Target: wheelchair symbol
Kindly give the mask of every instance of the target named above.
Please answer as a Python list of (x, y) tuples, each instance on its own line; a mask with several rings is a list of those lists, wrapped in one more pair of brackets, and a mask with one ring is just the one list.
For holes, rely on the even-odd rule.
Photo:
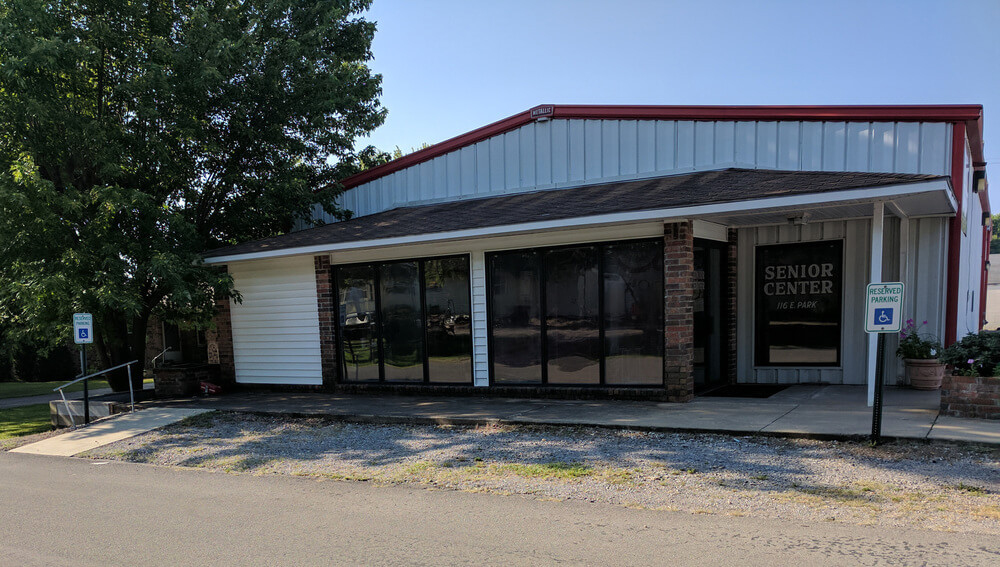
[(81, 339), (85, 339), (89, 338), (89, 330), (84, 328), (80, 328), (79, 330), (78, 328), (78, 338)]
[(889, 308), (884, 308), (882, 309), (875, 309), (874, 314), (874, 323), (877, 325), (891, 325), (893, 321), (893, 309)]

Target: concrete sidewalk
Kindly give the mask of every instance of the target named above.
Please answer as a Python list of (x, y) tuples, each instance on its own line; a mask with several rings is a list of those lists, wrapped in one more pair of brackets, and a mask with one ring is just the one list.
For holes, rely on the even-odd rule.
[[(491, 422), (530, 424), (581, 425), (667, 431), (696, 431), (735, 434), (768, 434), (836, 439), (866, 437), (871, 433), (872, 411), (866, 404), (866, 389), (862, 386), (794, 385), (766, 399), (700, 397), (686, 404), (651, 402), (592, 400), (552, 400), (500, 398), (255, 392), (234, 394), (220, 397), (146, 402), (155, 406), (334, 416), (350, 419), (456, 424), (473, 424)], [(946, 440), (1000, 444), (1000, 421), (938, 417), (940, 393), (887, 387), (883, 412), (882, 434), (888, 438)]]
[(132, 413), (122, 414), (96, 422), (84, 427), (13, 449), (9, 452), (57, 456), (70, 456), (123, 439), (129, 438), (151, 430), (171, 424), (193, 415), (204, 413), (208, 409), (184, 408), (152, 408)]

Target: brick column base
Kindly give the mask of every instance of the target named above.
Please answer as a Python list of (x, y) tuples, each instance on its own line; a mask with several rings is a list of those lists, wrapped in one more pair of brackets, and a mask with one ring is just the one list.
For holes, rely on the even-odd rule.
[(320, 336), (321, 363), (323, 383), (324, 387), (332, 388), (337, 381), (337, 351), (334, 312), (333, 286), (329, 254), (314, 256)]
[(686, 402), (694, 398), (694, 366), (693, 362), (694, 334), (693, 298), (694, 288), (694, 262), (693, 227), (690, 221), (664, 224), (664, 372), (666, 393), (669, 401)]
[(941, 393), (941, 413), (946, 415), (960, 417), (1000, 420), (1000, 377), (972, 377), (947, 375), (943, 377)]

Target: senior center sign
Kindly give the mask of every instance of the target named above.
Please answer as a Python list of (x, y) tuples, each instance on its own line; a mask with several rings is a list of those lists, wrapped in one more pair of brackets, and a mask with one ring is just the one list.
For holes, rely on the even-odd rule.
[(834, 366), (840, 363), (843, 272), (843, 241), (837, 240), (814, 242), (757, 246), (755, 261), (755, 364), (759, 366)]

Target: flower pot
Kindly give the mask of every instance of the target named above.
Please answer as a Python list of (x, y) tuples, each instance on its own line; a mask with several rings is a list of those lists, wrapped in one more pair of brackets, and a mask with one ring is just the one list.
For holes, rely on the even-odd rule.
[(920, 390), (935, 390), (940, 389), (945, 371), (945, 365), (941, 363), (936, 359), (904, 359), (906, 376), (912, 388)]

